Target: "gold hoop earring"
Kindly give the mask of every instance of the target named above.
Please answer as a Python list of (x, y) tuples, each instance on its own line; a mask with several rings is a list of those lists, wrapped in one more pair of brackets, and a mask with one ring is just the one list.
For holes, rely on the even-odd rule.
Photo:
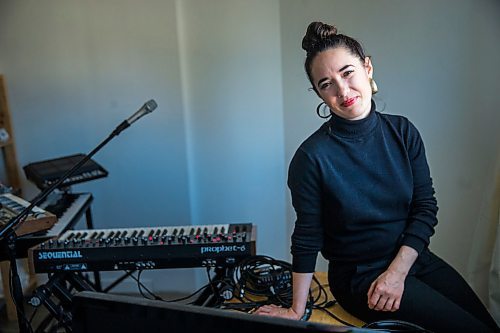
[(322, 102), (317, 106), (316, 111), (317, 114), (320, 118), (325, 119), (329, 118), (331, 115), (331, 111), (324, 101)]
[(378, 87), (374, 79), (370, 78), (369, 81), (372, 92), (372, 94), (376, 94), (378, 91)]

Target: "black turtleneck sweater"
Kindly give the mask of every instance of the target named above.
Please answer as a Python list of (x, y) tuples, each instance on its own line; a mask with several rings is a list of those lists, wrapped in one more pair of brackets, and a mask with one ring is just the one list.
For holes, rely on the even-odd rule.
[(313, 272), (318, 251), (327, 259), (334, 262), (362, 262), (394, 255), (402, 245), (407, 245), (420, 252), (426, 247), (437, 223), (437, 205), (422, 140), (416, 128), (405, 117), (378, 113), (373, 102), (370, 115), (361, 120), (349, 121), (334, 115), (304, 142), (296, 152), (290, 164), (288, 182), (297, 218), (292, 238), (293, 272)]

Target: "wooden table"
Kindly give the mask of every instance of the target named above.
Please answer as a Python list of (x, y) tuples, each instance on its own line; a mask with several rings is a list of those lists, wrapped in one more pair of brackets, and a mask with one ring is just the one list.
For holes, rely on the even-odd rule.
[[(325, 309), (343, 321), (340, 321), (336, 319), (325, 311), (318, 309), (314, 309), (309, 319), (310, 322), (341, 326), (347, 326), (349, 325), (358, 327), (362, 327), (365, 323), (347, 312), (337, 303)], [(334, 300), (334, 298), (330, 291), (327, 274), (326, 272), (316, 272), (314, 275), (327, 294), (327, 298), (325, 301), (325, 294), (323, 293), (321, 298), (315, 304)], [(317, 297), (319, 293), (319, 288), (318, 284), (313, 282), (311, 287), (312, 287), (313, 296)], [(253, 301), (259, 301), (263, 300), (261, 296), (259, 296), (248, 294), (246, 299)], [(233, 298), (227, 302), (230, 303), (240, 303), (239, 299)], [(253, 309), (249, 312), (253, 312)]]
[[(355, 326), (360, 327), (365, 323), (348, 313), (337, 303), (326, 309), (342, 320), (350, 324)], [(316, 309), (314, 309), (309, 321), (321, 323), (325, 324), (340, 325), (345, 326), (345, 324), (337, 320), (324, 311)], [(330, 291), (328, 284), (327, 272), (316, 272), (315, 275), (328, 294), (328, 299), (333, 300), (334, 298)], [(317, 290), (313, 290), (313, 292), (317, 292)]]

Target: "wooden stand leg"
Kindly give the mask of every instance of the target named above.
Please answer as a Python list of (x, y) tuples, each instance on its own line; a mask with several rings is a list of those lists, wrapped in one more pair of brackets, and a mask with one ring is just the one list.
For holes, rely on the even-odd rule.
[(7, 314), (7, 318), (9, 321), (13, 321), (17, 320), (17, 316), (16, 309), (11, 296), (9, 285), (9, 280), (10, 266), (8, 261), (0, 262), (0, 268), (2, 279), (3, 292), (5, 301)]

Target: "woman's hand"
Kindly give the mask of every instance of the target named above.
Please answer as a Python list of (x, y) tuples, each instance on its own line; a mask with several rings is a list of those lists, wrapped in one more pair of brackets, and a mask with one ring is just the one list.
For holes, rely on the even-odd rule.
[(402, 245), (397, 254), (385, 272), (380, 275), (371, 285), (367, 294), (368, 298), (368, 308), (380, 311), (389, 311), (393, 312), (399, 309), (404, 289), (404, 283), (410, 269), (417, 258), (418, 254), (416, 250), (406, 245)]
[(380, 311), (389, 311), (393, 312), (399, 309), (400, 304), (404, 288), (404, 283), (406, 275), (404, 275), (388, 270), (383, 273), (374, 281), (372, 283), (367, 294), (368, 298), (368, 308)]
[(303, 316), (298, 314), (291, 308), (285, 308), (272, 304), (270, 305), (265, 305), (261, 307), (258, 308), (254, 313), (259, 315), (263, 315), (267, 316), (284, 318), (289, 319), (298, 320)]

